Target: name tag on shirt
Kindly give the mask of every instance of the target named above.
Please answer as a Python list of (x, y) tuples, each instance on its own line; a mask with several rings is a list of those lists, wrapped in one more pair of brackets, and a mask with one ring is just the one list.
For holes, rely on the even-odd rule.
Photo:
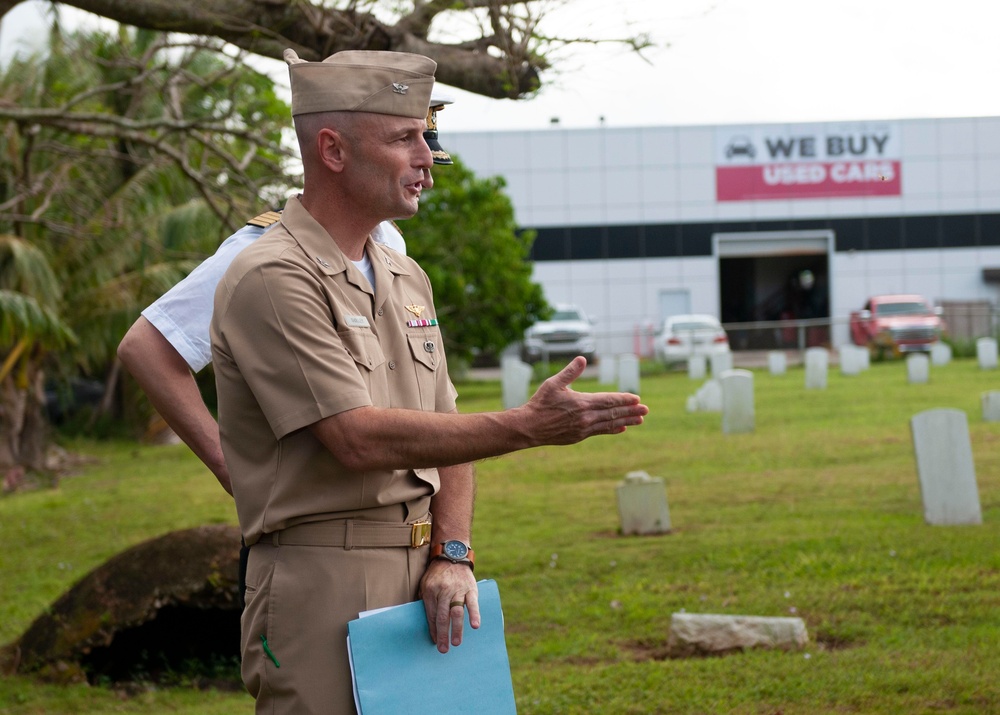
[(346, 326), (360, 328), (369, 328), (370, 326), (368, 319), (364, 316), (353, 316), (349, 315), (344, 318)]

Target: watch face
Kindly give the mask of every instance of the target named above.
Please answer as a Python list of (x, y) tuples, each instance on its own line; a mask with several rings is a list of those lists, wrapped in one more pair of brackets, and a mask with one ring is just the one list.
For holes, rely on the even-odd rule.
[(443, 546), (443, 553), (448, 559), (459, 560), (466, 558), (468, 554), (468, 547), (460, 541), (446, 541)]

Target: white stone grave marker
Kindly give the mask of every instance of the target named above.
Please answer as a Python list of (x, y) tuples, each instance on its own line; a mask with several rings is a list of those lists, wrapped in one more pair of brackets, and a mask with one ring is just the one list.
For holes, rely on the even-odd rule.
[(932, 365), (937, 366), (943, 366), (949, 364), (952, 358), (952, 347), (946, 343), (938, 342), (931, 346), (930, 356)]
[(696, 380), (701, 380), (705, 379), (707, 366), (705, 356), (699, 355), (694, 355), (689, 358), (687, 362), (688, 374), (689, 379)]
[(827, 385), (827, 377), (829, 358), (828, 352), (825, 348), (819, 347), (808, 348), (805, 352), (805, 387), (808, 389), (825, 389)]
[(501, 361), (502, 400), (504, 410), (520, 406), (527, 402), (529, 395), (529, 390), (532, 374), (532, 367), (516, 358), (512, 357), (503, 357)]
[(624, 354), (619, 356), (618, 361), (618, 392), (628, 392), (636, 395), (640, 394), (640, 365), (638, 356), (630, 354)]
[(714, 379), (709, 379), (700, 387), (695, 396), (699, 410), (710, 412), (721, 412), (723, 408), (722, 388), (720, 382)]
[(720, 380), (722, 387), (722, 430), (724, 434), (733, 434), (753, 432), (755, 427), (754, 396), (753, 373), (748, 370), (738, 369), (732, 369), (723, 373)]
[(787, 365), (787, 355), (782, 351), (770, 351), (768, 354), (768, 362), (769, 372), (773, 375), (783, 375), (786, 373)]
[(907, 357), (906, 362), (908, 381), (911, 384), (926, 384), (929, 380), (929, 376), (930, 360), (928, 356), (922, 353), (914, 353)]
[(982, 524), (982, 519), (966, 414), (959, 409), (938, 408), (921, 412), (911, 417), (911, 430), (924, 509), (925, 522), (932, 525), (951, 525)]
[(1000, 391), (995, 390), (982, 393), (981, 397), (982, 407), (982, 417), (984, 422), (1000, 422)]
[(844, 345), (839, 350), (839, 359), (841, 374), (847, 376), (851, 376), (859, 374), (864, 368), (864, 360), (862, 353), (867, 354), (867, 350), (858, 346), (852, 345)]
[(996, 369), (998, 365), (998, 354), (997, 339), (989, 337), (978, 338), (976, 342), (978, 363), (981, 369)]
[(618, 507), (623, 535), (638, 534), (642, 535), (668, 533), (671, 527), (665, 487), (662, 479), (658, 477), (651, 477), (644, 471), (634, 471), (626, 474), (624, 481), (620, 482), (616, 489)]
[(732, 352), (728, 350), (724, 352), (713, 353), (710, 355), (711, 371), (712, 377), (716, 379), (720, 378), (721, 374), (727, 370), (732, 369), (733, 365), (733, 361)]
[(614, 356), (602, 356), (599, 360), (598, 364), (599, 380), (600, 384), (614, 384), (617, 379), (617, 363)]

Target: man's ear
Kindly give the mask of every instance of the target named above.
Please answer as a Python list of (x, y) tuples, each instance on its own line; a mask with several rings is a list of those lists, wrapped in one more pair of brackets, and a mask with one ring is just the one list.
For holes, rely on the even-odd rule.
[(343, 170), (347, 153), (347, 147), (343, 135), (331, 128), (323, 128), (318, 133), (316, 139), (318, 155), (325, 167), (334, 172), (339, 172)]

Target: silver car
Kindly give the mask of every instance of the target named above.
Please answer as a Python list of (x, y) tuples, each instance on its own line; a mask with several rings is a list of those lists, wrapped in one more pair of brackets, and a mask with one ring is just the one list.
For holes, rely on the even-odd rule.
[(593, 322), (579, 306), (563, 304), (557, 305), (551, 320), (538, 322), (526, 330), (520, 353), (522, 361), (530, 363), (552, 358), (570, 358), (580, 355), (586, 357), (589, 364), (593, 362), (596, 351)]
[(693, 356), (703, 356), (707, 358), (713, 354), (728, 352), (730, 348), (727, 335), (720, 323), (714, 316), (703, 314), (685, 314), (668, 317), (665, 321), (662, 330), (657, 334), (655, 342), (656, 358), (668, 366), (686, 361)]

